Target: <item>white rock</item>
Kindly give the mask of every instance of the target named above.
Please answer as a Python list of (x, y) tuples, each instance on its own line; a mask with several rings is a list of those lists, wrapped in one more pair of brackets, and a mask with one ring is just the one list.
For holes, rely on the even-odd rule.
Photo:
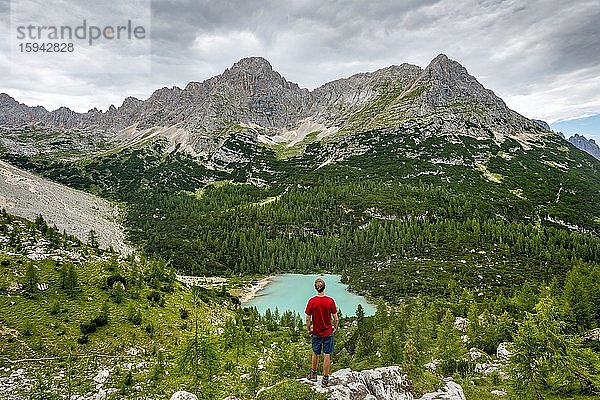
[(474, 370), (475, 373), (481, 373), (479, 374), (489, 375), (495, 372), (499, 369), (498, 365), (493, 363), (477, 363)]
[(448, 381), (442, 391), (432, 393), (428, 393), (416, 400), (466, 400), (462, 387), (458, 384), (452, 381)]
[(582, 338), (584, 342), (593, 341), (600, 341), (600, 328), (596, 328), (592, 330), (587, 332)]
[(108, 369), (100, 369), (96, 375), (93, 380), (98, 384), (103, 384), (108, 378), (110, 374), (110, 370)]
[(179, 391), (175, 393), (171, 396), (170, 400), (198, 400), (197, 396), (193, 394), (186, 391)]
[(460, 317), (456, 317), (454, 323), (454, 325), (459, 332), (465, 333), (467, 330), (468, 323), (468, 319), (466, 318)]
[(492, 395), (501, 396), (505, 396), (507, 395), (506, 391), (502, 390), (493, 390), (490, 392)]
[(509, 343), (505, 342), (501, 342), (498, 346), (496, 354), (499, 361), (507, 361), (513, 353), (508, 350), (508, 347)]
[(318, 392), (323, 393), (327, 392), (332, 400), (361, 400), (365, 399), (376, 400), (390, 399), (395, 400), (412, 400), (413, 397), (410, 391), (412, 384), (399, 366), (390, 366), (371, 370), (357, 371), (353, 371), (347, 368), (337, 371), (331, 375), (330, 382), (327, 388), (323, 388), (321, 384), (321, 379), (316, 383), (303, 379), (302, 381), (312, 385), (313, 389)]
[(475, 348), (471, 348), (469, 351), (471, 361), (475, 361), (480, 359), (483, 358), (487, 360), (489, 357), (483, 352)]
[(424, 363), (425, 368), (426, 368), (432, 372), (435, 372), (437, 368), (437, 367), (441, 362), (441, 360), (437, 359), (435, 359), (430, 362), (425, 364)]

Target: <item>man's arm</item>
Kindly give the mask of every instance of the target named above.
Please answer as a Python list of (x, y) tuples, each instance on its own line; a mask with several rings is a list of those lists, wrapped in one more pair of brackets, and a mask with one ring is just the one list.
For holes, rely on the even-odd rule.
[(306, 325), (307, 333), (310, 334), (312, 333), (312, 330), (311, 326), (312, 322), (311, 315), (306, 315)]
[(339, 323), (339, 318), (337, 312), (333, 314), (334, 320), (334, 325), (333, 327), (334, 331), (337, 331)]

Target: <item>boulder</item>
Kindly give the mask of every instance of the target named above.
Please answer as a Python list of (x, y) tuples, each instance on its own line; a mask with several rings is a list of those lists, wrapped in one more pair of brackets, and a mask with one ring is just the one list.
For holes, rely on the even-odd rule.
[(509, 343), (507, 342), (503, 342), (498, 345), (498, 346), (496, 354), (499, 361), (508, 361), (508, 360), (512, 354), (512, 352), (508, 349)]
[(110, 374), (110, 370), (108, 369), (102, 369), (98, 371), (97, 375), (93, 379), (96, 384), (104, 384), (108, 378)]
[(582, 338), (583, 342), (589, 342), (600, 341), (600, 328), (596, 328), (587, 332)]
[(468, 321), (468, 319), (463, 317), (456, 317), (454, 323), (455, 328), (459, 331), (459, 332), (464, 333), (467, 331)]
[(458, 384), (448, 379), (442, 391), (435, 392), (431, 393), (427, 393), (417, 400), (466, 400), (462, 387)]
[(197, 396), (193, 394), (186, 391), (177, 391), (171, 396), (170, 400), (198, 400)]
[(469, 356), (470, 354), (471, 361), (477, 361), (483, 358), (483, 361), (490, 361), (490, 357), (484, 352), (476, 348), (471, 348), (469, 351)]

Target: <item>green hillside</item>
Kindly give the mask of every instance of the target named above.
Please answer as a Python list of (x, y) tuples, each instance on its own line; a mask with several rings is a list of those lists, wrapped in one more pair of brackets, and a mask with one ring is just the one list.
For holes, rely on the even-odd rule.
[[(94, 373), (110, 364), (101, 357), (117, 357), (106, 386), (115, 388), (114, 398), (142, 392), (148, 398), (162, 398), (182, 387), (204, 398), (252, 397), (260, 386), (278, 385), (269, 396), (312, 396), (306, 387), (292, 380), (306, 374), (310, 352), (300, 317), (272, 311), (263, 316), (235, 305), (239, 289), (255, 277), (284, 272), (330, 272), (340, 274), (350, 288), (380, 303), (375, 317), (364, 317), (359, 310), (344, 320), (336, 344), (334, 369), (402, 365), (413, 382), (416, 396), (439, 386), (443, 377), (453, 375), (463, 386), (468, 399), (494, 398), (491, 389), (507, 389), (508, 398), (594, 398), (600, 390), (600, 343), (589, 332), (599, 327), (600, 259), (600, 162), (506, 108), (503, 102), (442, 57), (418, 77), (433, 82), (407, 92), (385, 91), (347, 115), (339, 132), (318, 140), (316, 130), (293, 147), (282, 143), (267, 145), (255, 139), (265, 131), (233, 123), (220, 137), (218, 152), (196, 157), (175, 148), (164, 138), (69, 161), (41, 154), (29, 156), (4, 149), (1, 156), (10, 163), (75, 188), (84, 190), (122, 204), (128, 237), (144, 256), (120, 257), (59, 234), (39, 221), (32, 223), (3, 214), (2, 309), (4, 367), (31, 362), (35, 371), (76, 371), (75, 385), (80, 393), (91, 387)], [(84, 253), (78, 262), (44, 257), (34, 262), (28, 254), (31, 235), (46, 239), (52, 248)], [(175, 274), (222, 277), (222, 286), (192, 290), (175, 281)], [(496, 352), (500, 343), (508, 343), (511, 360), (498, 360)], [(53, 388), (37, 387), (52, 394), (69, 383), (64, 372)], [(458, 81), (460, 90), (447, 89)], [(37, 282), (49, 287), (38, 291)]]

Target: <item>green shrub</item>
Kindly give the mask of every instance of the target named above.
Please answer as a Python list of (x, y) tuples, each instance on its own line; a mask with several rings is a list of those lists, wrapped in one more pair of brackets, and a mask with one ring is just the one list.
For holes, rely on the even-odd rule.
[(325, 400), (329, 397), (326, 394), (318, 393), (314, 391), (305, 384), (296, 381), (292, 379), (287, 379), (280, 382), (268, 389), (263, 391), (257, 396), (257, 400), (286, 400), (290, 399), (301, 400)]

